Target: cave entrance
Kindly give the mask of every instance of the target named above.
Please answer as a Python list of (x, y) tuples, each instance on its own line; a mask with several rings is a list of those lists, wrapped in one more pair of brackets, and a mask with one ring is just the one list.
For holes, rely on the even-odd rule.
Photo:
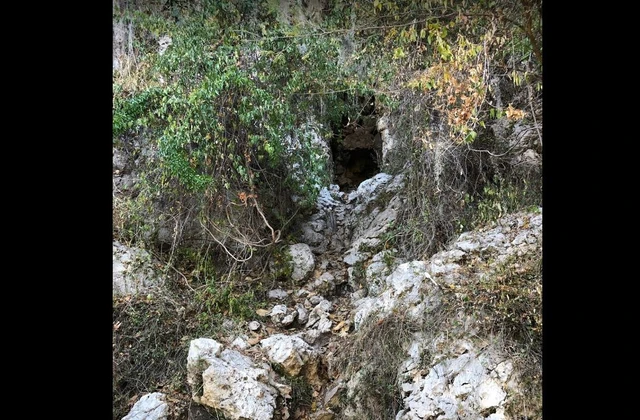
[(342, 191), (349, 191), (357, 188), (361, 182), (372, 177), (380, 172), (380, 160), (382, 149), (381, 135), (377, 132), (373, 102), (374, 98), (370, 98), (371, 106), (365, 107), (367, 114), (360, 114), (359, 118), (354, 121), (345, 116), (341, 127), (335, 129), (331, 145), (334, 167), (334, 183), (338, 185)]
[(335, 183), (340, 186), (341, 191), (349, 191), (357, 188), (361, 182), (372, 177), (376, 174), (380, 172), (376, 154), (374, 150), (369, 148), (360, 148), (352, 150), (346, 150), (340, 151), (335, 161)]

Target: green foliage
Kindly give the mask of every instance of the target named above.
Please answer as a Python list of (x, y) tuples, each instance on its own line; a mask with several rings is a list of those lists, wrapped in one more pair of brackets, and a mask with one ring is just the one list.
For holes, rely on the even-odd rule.
[(462, 201), (466, 207), (465, 215), (460, 218), (461, 225), (457, 233), (485, 225), (496, 220), (507, 214), (528, 209), (537, 209), (541, 199), (541, 191), (538, 185), (531, 185), (526, 178), (521, 180), (515, 179), (506, 179), (500, 176), (496, 176), (492, 182), (485, 184), (480, 193), (472, 195), (466, 194)]
[[(541, 205), (540, 174), (527, 175), (510, 169), (510, 155), (488, 139), (489, 125), (503, 119), (530, 121), (534, 116), (528, 113), (542, 94), (541, 1), (468, 0), (374, 1), (368, 7), (339, 0), (329, 0), (317, 21), (278, 16), (278, 1), (178, 1), (168, 2), (136, 2), (121, 9), (114, 3), (114, 19), (127, 29), (126, 65), (113, 74), (113, 141), (115, 145), (147, 144), (150, 148), (139, 156), (137, 195), (114, 200), (114, 235), (132, 242), (150, 240), (151, 223), (166, 224), (176, 237), (170, 258), (184, 283), (196, 286), (196, 296), (181, 300), (190, 316), (169, 318), (174, 304), (153, 308), (161, 302), (120, 302), (113, 319), (121, 324), (117, 347), (118, 414), (114, 418), (123, 417), (128, 399), (143, 391), (137, 384), (148, 382), (151, 388), (162, 381), (149, 380), (144, 357), (151, 361), (183, 359), (146, 345), (157, 339), (185, 350), (180, 338), (200, 334), (214, 335), (225, 316), (246, 320), (260, 303), (261, 286), (242, 284), (251, 258), (260, 273), (260, 259), (273, 254), (272, 280), (290, 279), (291, 265), (277, 240), (267, 241), (275, 231), (285, 230), (295, 215), (313, 208), (319, 188), (330, 181), (325, 157), (310, 133), (310, 117), (338, 133), (346, 121), (358, 121), (363, 112), (363, 99), (375, 98), (375, 115), (393, 114), (398, 143), (387, 172), (405, 170), (407, 199), (396, 226), (383, 239), (382, 249), (397, 248), (401, 257), (424, 258), (441, 248), (457, 233), (521, 208)], [(394, 318), (365, 330), (350, 359), (359, 367), (376, 360), (383, 369), (366, 373), (372, 394), (363, 397), (371, 410), (370, 418), (379, 418), (402, 402), (393, 383), (408, 331), (405, 324)], [(521, 301), (510, 298), (520, 284), (506, 267), (480, 298), (486, 309), (515, 333), (517, 322), (532, 324)], [(197, 238), (199, 247), (187, 248), (179, 237), (188, 221), (201, 222), (216, 238)], [(488, 82), (494, 76), (511, 85), (500, 107)], [(133, 328), (151, 325), (139, 334), (156, 334), (163, 327), (181, 337), (154, 336), (137, 343)], [(158, 38), (167, 35), (173, 42), (161, 56), (158, 52)], [(354, 266), (356, 278), (363, 279), (365, 265)], [(369, 349), (371, 341), (383, 343), (377, 349)], [(130, 363), (136, 350), (142, 359)], [(302, 386), (300, 400), (309, 402)], [(522, 92), (534, 92), (534, 97), (523, 98)], [(390, 252), (384, 261), (393, 264)]]
[[(250, 39), (255, 34), (233, 27), (222, 26), (220, 19), (223, 13), (235, 13), (239, 18), (240, 3), (233, 4), (231, 12), (207, 3), (210, 15), (203, 16), (182, 11), (179, 24), (147, 18), (142, 14), (134, 15), (140, 32), (148, 31), (154, 38), (168, 32), (173, 42), (165, 53), (150, 60), (149, 82), (140, 91), (130, 92), (116, 85), (114, 89), (114, 112), (113, 125), (114, 141), (120, 136), (144, 128), (157, 139), (159, 165), (147, 175), (155, 177), (148, 184), (151, 188), (146, 194), (174, 194), (173, 200), (185, 200), (183, 196), (196, 194), (218, 199), (215, 203), (223, 208), (242, 192), (256, 196), (261, 202), (282, 201), (281, 193), (296, 196), (300, 208), (311, 207), (321, 186), (329, 181), (324, 157), (309, 138), (306, 123), (310, 110), (329, 110), (319, 123), (337, 122), (351, 106), (338, 92), (362, 91), (363, 86), (345, 79), (336, 63), (339, 44), (338, 38), (321, 38), (300, 32), (291, 43), (291, 30), (274, 23), (260, 25), (262, 37)], [(280, 221), (289, 219), (292, 214), (275, 214)], [(287, 146), (286, 138), (296, 139), (299, 143)], [(234, 20), (227, 16), (224, 21)]]
[(278, 282), (285, 281), (289, 281), (293, 272), (293, 261), (291, 255), (287, 250), (287, 246), (283, 245), (274, 249), (274, 250), (270, 258), (270, 276), (272, 280)]
[(241, 320), (251, 319), (255, 314), (255, 309), (258, 307), (255, 295), (253, 290), (242, 292), (237, 291), (232, 284), (220, 284), (213, 279), (209, 279), (204, 290), (196, 295), (198, 300), (202, 301), (204, 304), (205, 311), (201, 313), (201, 320), (206, 320), (208, 315), (221, 320), (223, 317), (234, 318)]
[(137, 238), (144, 237), (150, 227), (145, 222), (142, 216), (145, 212), (140, 201), (127, 198), (123, 198), (115, 197), (113, 201), (112, 223), (115, 236), (122, 241), (133, 243)]
[(124, 95), (123, 88), (119, 85), (114, 85), (114, 92), (113, 115), (112, 121), (114, 139), (130, 131), (136, 131), (143, 127), (147, 127), (151, 123), (152, 113), (155, 107), (155, 103), (159, 98), (161, 93), (158, 88), (150, 88), (139, 93), (135, 93), (128, 97)]

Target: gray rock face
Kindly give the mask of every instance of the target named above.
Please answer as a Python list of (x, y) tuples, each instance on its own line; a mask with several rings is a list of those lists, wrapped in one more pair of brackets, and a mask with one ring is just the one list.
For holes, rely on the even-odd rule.
[(288, 295), (286, 291), (281, 289), (273, 289), (275, 290), (270, 290), (268, 293), (268, 298), (271, 300), (282, 300), (287, 299)]
[(168, 406), (165, 400), (165, 395), (157, 392), (144, 395), (134, 405), (131, 410), (122, 420), (168, 420)]
[[(428, 264), (423, 261), (412, 261), (398, 266), (385, 280), (384, 291), (377, 296), (370, 296), (354, 301), (355, 310), (354, 325), (356, 329), (372, 314), (376, 314), (377, 317), (382, 318), (396, 308), (402, 307), (403, 309), (414, 308), (414, 312), (418, 314), (424, 309), (424, 305), (428, 303), (433, 306), (437, 305), (438, 296), (435, 292), (435, 286), (428, 281), (429, 274), (427, 270)], [(434, 292), (428, 295), (429, 290)]]
[[(505, 403), (518, 387), (512, 361), (506, 358), (499, 345), (486, 344), (480, 349), (471, 340), (455, 338), (470, 332), (462, 325), (460, 331), (445, 331), (436, 339), (427, 339), (418, 332), (410, 346), (407, 359), (400, 370), (401, 390), (404, 396), (404, 408), (396, 415), (396, 420), (423, 420), (429, 418), (447, 420), (467, 419), (506, 420)], [(542, 213), (519, 213), (505, 216), (492, 226), (462, 234), (445, 250), (434, 255), (428, 261), (414, 261), (401, 264), (364, 298), (353, 298), (355, 310), (354, 323), (357, 330), (371, 314), (382, 319), (397, 309), (403, 311), (411, 318), (425, 317), (437, 310), (442, 287), (485, 277), (495, 268), (493, 264), (476, 264), (477, 271), (463, 270), (471, 262), (503, 261), (510, 258), (541, 251)], [(350, 395), (361, 385), (355, 374), (348, 383), (347, 390)], [(424, 364), (421, 354), (431, 354), (431, 362)], [(366, 276), (371, 277), (374, 272), (379, 272), (377, 268)], [(347, 411), (358, 410), (350, 406)], [(469, 319), (466, 313), (462, 319)]]
[(292, 245), (288, 247), (288, 252), (292, 259), (293, 269), (291, 277), (296, 282), (304, 281), (310, 275), (314, 268), (315, 264), (315, 258), (308, 244), (302, 243)]
[(309, 244), (312, 250), (317, 253), (328, 251), (344, 252), (348, 248), (344, 261), (352, 265), (366, 257), (358, 251), (363, 245), (373, 247), (380, 243), (379, 236), (384, 233), (396, 216), (398, 206), (401, 205), (399, 198), (391, 199), (392, 205), (385, 201), (381, 203), (382, 208), (374, 207), (372, 211), (367, 210), (381, 194), (393, 194), (403, 186), (403, 175), (394, 176), (384, 173), (378, 173), (373, 177), (362, 182), (357, 189), (349, 193), (341, 192), (338, 185), (331, 185), (320, 190), (317, 205), (317, 212), (306, 222), (301, 227), (304, 242)]
[(113, 243), (113, 287), (112, 292), (114, 296), (121, 295), (144, 293), (162, 285), (165, 281), (154, 268), (154, 262), (150, 254), (145, 250), (137, 248), (128, 247), (115, 240)]
[(260, 366), (256, 365), (253, 360), (237, 351), (229, 349), (224, 349), (223, 345), (212, 339), (200, 338), (191, 341), (187, 360), (188, 382), (191, 387), (193, 400), (198, 403), (221, 410), (229, 419), (271, 420), (276, 406), (276, 400), (279, 392), (272, 382), (273, 374), (267, 364)]

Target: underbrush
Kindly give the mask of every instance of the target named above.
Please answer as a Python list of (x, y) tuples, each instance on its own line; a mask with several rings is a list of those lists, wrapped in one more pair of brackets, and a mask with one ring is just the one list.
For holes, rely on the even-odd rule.
[(359, 382), (348, 395), (344, 395), (342, 401), (342, 407), (350, 406), (356, 408), (355, 419), (362, 420), (374, 420), (393, 419), (398, 411), (402, 408), (402, 397), (397, 379), (399, 365), (406, 359), (406, 350), (418, 326), (401, 314), (394, 313), (376, 321), (372, 317), (365, 321), (359, 331), (349, 340), (349, 344), (344, 345), (339, 357), (338, 369), (345, 378), (359, 377)]
[(171, 405), (175, 418), (182, 418), (191, 401), (191, 392), (187, 386), (186, 364), (190, 341), (195, 338), (224, 336), (254, 313), (260, 305), (257, 300), (263, 290), (256, 284), (251, 291), (246, 284), (239, 286), (231, 282), (209, 280), (203, 283), (187, 284), (177, 275), (167, 289), (161, 292), (153, 292), (143, 296), (128, 296), (113, 298), (113, 326), (112, 341), (113, 371), (113, 419), (118, 420), (126, 415), (137, 400), (146, 393), (155, 392), (165, 393), (175, 403)]
[(478, 282), (458, 290), (463, 297), (465, 310), (474, 313), (481, 335), (500, 337), (501, 344), (506, 355), (512, 359), (516, 368), (520, 373), (519, 379), (523, 393), (514, 397), (508, 404), (506, 411), (515, 418), (542, 419), (542, 342), (543, 338), (542, 299), (542, 251), (517, 258), (513, 257), (496, 265), (492, 273)]

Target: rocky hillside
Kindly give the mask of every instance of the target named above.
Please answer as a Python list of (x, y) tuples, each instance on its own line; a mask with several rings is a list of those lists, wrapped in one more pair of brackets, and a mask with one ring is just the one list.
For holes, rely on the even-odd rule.
[(333, 0), (266, 2), (257, 6), (241, 0), (220, 3), (205, 1), (114, 2), (113, 283), (113, 419), (440, 419), (537, 419), (542, 418), (542, 113), (541, 2), (369, 2), (366, 8)]
[[(195, 403), (212, 408), (229, 419), (332, 418), (357, 418), (439, 419), (471, 418), (504, 419), (539, 414), (540, 402), (531, 401), (529, 375), (540, 375), (539, 354), (535, 354), (535, 333), (541, 327), (540, 302), (541, 284), (542, 210), (507, 215), (488, 227), (459, 235), (447, 248), (425, 260), (404, 261), (393, 257), (394, 249), (384, 249), (385, 230), (396, 219), (394, 207), (401, 204), (402, 177), (382, 173), (363, 182), (358, 189), (346, 195), (334, 185), (322, 192), (317, 211), (306, 224), (316, 227), (314, 247), (302, 242), (287, 247), (291, 260), (291, 280), (286, 287), (268, 290), (268, 303), (242, 323), (226, 325), (225, 335), (190, 339), (187, 359), (172, 361), (186, 364), (190, 394)], [(114, 290), (126, 294), (134, 290), (151, 298), (163, 288), (163, 281), (152, 282), (153, 260), (136, 265), (131, 255), (136, 251), (114, 245)], [(167, 395), (155, 392), (139, 402), (126, 419), (147, 418), (147, 398), (154, 398), (159, 419), (176, 410)], [(514, 342), (522, 333), (530, 333), (531, 346), (514, 351)]]

